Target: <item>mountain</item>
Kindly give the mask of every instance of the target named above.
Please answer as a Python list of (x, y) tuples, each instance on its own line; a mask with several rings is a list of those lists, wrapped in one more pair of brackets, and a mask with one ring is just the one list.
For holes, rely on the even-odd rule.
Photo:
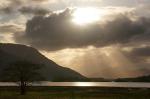
[(150, 75), (146, 75), (148, 76), (144, 76), (132, 78), (119, 78), (114, 81), (119, 82), (150, 82)]
[(86, 79), (85, 77), (78, 73), (68, 68), (67, 68), (60, 66), (51, 60), (50, 60), (43, 55), (34, 48), (25, 45), (15, 44), (4, 44), (0, 43), (0, 73), (2, 72), (4, 68), (5, 68), (11, 63), (17, 61), (25, 60), (28, 61), (38, 64), (44, 64), (44, 68), (40, 70), (40, 71), (45, 78), (50, 81), (81, 81)]

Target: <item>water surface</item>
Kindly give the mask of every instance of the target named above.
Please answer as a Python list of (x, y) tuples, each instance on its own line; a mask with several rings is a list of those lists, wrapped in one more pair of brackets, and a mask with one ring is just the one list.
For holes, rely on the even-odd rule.
[[(33, 83), (33, 86), (74, 86), (87, 87), (85, 86), (90, 87), (124, 87), (139, 88), (150, 88), (150, 83), (136, 82), (49, 82), (46, 81), (38, 83)], [(0, 86), (17, 86), (17, 85), (16, 83), (4, 82), (0, 82)]]

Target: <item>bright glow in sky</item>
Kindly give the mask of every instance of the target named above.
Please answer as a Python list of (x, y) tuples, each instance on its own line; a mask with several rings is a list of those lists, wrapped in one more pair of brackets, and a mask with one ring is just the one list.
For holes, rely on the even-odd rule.
[(87, 8), (78, 8), (74, 11), (73, 16), (73, 20), (72, 21), (77, 24), (81, 25), (85, 25), (86, 24), (95, 22), (99, 20), (100, 20), (100, 17), (101, 19), (103, 12), (102, 14), (100, 10), (99, 12), (99, 10), (95, 8), (89, 8), (91, 7)]

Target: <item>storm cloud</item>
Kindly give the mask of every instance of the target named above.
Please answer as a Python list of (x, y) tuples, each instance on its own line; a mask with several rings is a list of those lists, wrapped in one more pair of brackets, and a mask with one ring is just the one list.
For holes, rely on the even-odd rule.
[[(127, 44), (131, 42), (133, 42), (137, 40), (140, 41), (140, 38), (144, 38), (145, 34), (147, 38), (150, 34), (149, 28), (150, 24), (150, 19), (148, 18), (137, 18), (136, 20), (132, 20), (130, 17), (125, 14), (118, 14), (114, 16), (113, 20), (106, 21), (105, 23), (98, 22), (93, 24), (90, 24), (84, 27), (83, 27), (79, 25), (75, 25), (71, 20), (72, 20), (72, 16), (73, 10), (67, 9), (63, 11), (59, 13), (53, 13), (48, 16), (36, 16), (27, 22), (26, 26), (26, 30), (24, 34), (20, 36), (15, 36), (17, 42), (26, 43), (31, 45), (37, 48), (49, 51), (55, 50), (59, 50), (67, 48), (81, 48), (89, 46), (101, 47), (110, 45), (119, 44)], [(143, 39), (141, 39), (142, 43)]]

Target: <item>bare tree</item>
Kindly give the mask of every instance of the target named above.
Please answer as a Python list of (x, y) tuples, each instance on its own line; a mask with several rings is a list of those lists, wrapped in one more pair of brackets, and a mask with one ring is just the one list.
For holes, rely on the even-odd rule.
[(42, 66), (38, 64), (35, 64), (31, 62), (27, 61), (16, 61), (6, 68), (4, 69), (3, 76), (4, 81), (8, 81), (15, 82), (20, 86), (20, 94), (22, 95), (26, 94), (26, 88), (31, 82), (43, 80), (43, 78), (39, 72)]

